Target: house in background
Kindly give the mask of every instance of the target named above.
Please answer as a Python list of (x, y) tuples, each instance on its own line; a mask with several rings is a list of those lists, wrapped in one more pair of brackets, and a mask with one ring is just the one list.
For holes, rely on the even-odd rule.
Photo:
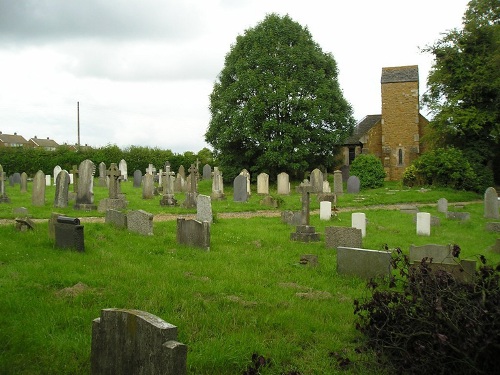
[(48, 137), (45, 139), (40, 139), (35, 136), (35, 137), (30, 139), (29, 142), (31, 147), (39, 147), (49, 151), (55, 151), (59, 146), (59, 144), (53, 140)]
[(381, 84), (382, 114), (365, 116), (357, 125), (353, 134), (343, 146), (344, 166), (350, 165), (357, 155), (363, 153), (375, 155), (381, 160), (385, 170), (387, 180), (401, 180), (404, 171), (424, 150), (421, 140), (429, 121), (420, 113), (419, 100), (419, 87), (418, 66), (387, 67), (382, 69)]
[(14, 133), (13, 135), (7, 134), (5, 134), (0, 131), (0, 147), (25, 147), (29, 146), (29, 142), (23, 137)]

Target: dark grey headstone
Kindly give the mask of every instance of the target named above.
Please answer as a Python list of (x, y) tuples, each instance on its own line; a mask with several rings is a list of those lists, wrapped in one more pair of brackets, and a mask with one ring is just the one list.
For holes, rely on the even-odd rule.
[(69, 173), (65, 170), (61, 170), (57, 175), (56, 182), (56, 189), (54, 203), (54, 207), (63, 208), (68, 206), (69, 187), (70, 181)]
[(95, 167), (94, 163), (90, 160), (86, 159), (79, 164), (78, 171), (78, 179), (76, 201), (74, 208), (84, 210), (92, 210), (97, 208), (94, 204), (93, 182), (95, 171)]
[(233, 193), (234, 195), (233, 200), (236, 202), (247, 202), (248, 198), (247, 184), (247, 180), (248, 180), (246, 176), (240, 174), (234, 179), (233, 188)]
[(12, 175), (14, 185), (15, 184), (20, 184), (21, 182), (21, 177), (20, 173), (17, 172)]
[(106, 211), (105, 222), (106, 223), (111, 224), (119, 228), (127, 228), (127, 215), (124, 213), (120, 211), (114, 209), (110, 209)]
[(347, 181), (347, 193), (356, 194), (358, 194), (360, 191), (360, 181), (358, 177), (356, 176), (350, 176)]
[(209, 251), (210, 248), (210, 224), (207, 222), (202, 222), (195, 220), (189, 220), (182, 218), (177, 218), (177, 243), (185, 245), (199, 247)]
[(133, 186), (134, 188), (138, 188), (141, 187), (142, 179), (142, 174), (141, 170), (136, 170), (134, 171), (133, 180)]
[(203, 166), (203, 170), (202, 179), (205, 180), (210, 180), (212, 177), (212, 170), (210, 165), (206, 164)]
[(79, 221), (72, 223), (60, 223), (58, 219), (62, 217), (60, 215), (57, 220), (54, 224), (55, 232), (55, 246), (59, 248), (68, 249), (73, 249), (80, 252), (84, 252), (84, 226), (79, 225)]

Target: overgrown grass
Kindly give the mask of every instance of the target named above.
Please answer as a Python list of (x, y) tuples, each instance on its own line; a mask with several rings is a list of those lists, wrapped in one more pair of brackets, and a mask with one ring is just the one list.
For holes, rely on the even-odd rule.
[[(176, 221), (154, 222), (154, 236), (145, 237), (99, 223), (85, 224), (85, 253), (55, 249), (47, 234), (47, 223), (38, 223), (34, 232), (16, 232), (13, 224), (0, 226), (0, 365), (3, 374), (86, 374), (90, 372), (91, 321), (100, 315), (100, 309), (114, 307), (148, 311), (179, 327), (179, 340), (188, 346), (188, 369), (190, 374), (240, 374), (250, 365), (252, 353), (259, 353), (272, 360), (272, 366), (263, 370), (262, 374), (280, 374), (296, 371), (302, 374), (349, 373), (383, 373), (383, 369), (376, 368), (369, 354), (356, 354), (360, 334), (354, 328), (353, 300), (365, 294), (365, 281), (336, 274), (336, 250), (326, 249), (323, 241), (305, 244), (288, 240), (293, 228), (281, 222), (280, 218), (255, 217), (247, 219), (219, 219), (211, 227), (211, 250), (207, 252), (176, 244)], [(458, 243), (462, 248), (462, 259), (482, 253), (494, 263), (500, 261), (500, 255), (488, 251), (498, 235), (484, 231), (483, 205), (475, 202), (462, 209), (471, 213), (472, 220), (465, 223), (445, 220), (432, 206), (443, 196), (452, 201), (476, 200), (481, 197), (461, 192), (431, 190), (426, 192), (410, 191), (391, 192), (396, 186), (364, 192), (365, 202), (392, 204), (402, 202), (427, 202), (433, 205), (420, 209), (441, 217), (441, 226), (433, 227), (430, 237), (417, 237), (412, 216), (382, 209), (365, 210), (368, 220), (367, 235), (363, 242), (365, 248), (381, 249), (384, 244), (407, 251), (410, 244), (439, 243)], [(51, 201), (41, 208), (30, 207), (30, 195), (6, 190), (13, 203), (0, 205), (0, 217), (13, 219), (12, 208), (26, 206), (34, 217), (47, 218), (53, 210)], [(141, 189), (134, 189), (128, 181), (123, 187), (130, 209), (142, 209), (154, 213), (178, 213), (195, 212), (182, 209), (159, 207), (159, 197), (149, 201), (141, 200)], [(321, 222), (317, 214), (311, 215), (311, 222), (321, 234), (326, 226), (337, 225), (350, 226), (350, 212), (343, 207), (363, 204), (344, 194), (338, 201), (340, 212), (337, 219)], [(247, 204), (232, 202), (232, 192), (226, 188), (227, 201), (213, 202), (215, 212), (263, 210), (256, 193)], [(282, 209), (300, 209), (299, 194), (283, 197)], [(319, 265), (314, 268), (298, 264), (302, 254), (318, 255)], [(103, 216), (96, 212), (79, 212), (69, 208), (54, 210), (72, 216)], [(352, 364), (341, 370), (338, 364), (338, 356), (351, 358)], [(95, 187), (96, 202), (108, 195), (106, 189)], [(199, 192), (207, 194), (211, 191), (208, 182), (202, 181)], [(313, 197), (313, 209), (320, 206)]]

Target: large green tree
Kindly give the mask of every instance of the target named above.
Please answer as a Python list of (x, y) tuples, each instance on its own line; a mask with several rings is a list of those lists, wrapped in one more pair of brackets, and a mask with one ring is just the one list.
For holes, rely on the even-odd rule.
[(334, 163), (334, 156), (338, 150), (335, 145), (340, 144), (350, 133), (354, 125), (351, 106), (344, 98), (337, 79), (338, 71), (333, 55), (322, 51), (318, 44), (314, 42), (309, 31), (289, 17), (270, 14), (261, 22), (238, 37), (225, 58), (225, 64), (215, 83), (210, 98), (211, 121), (205, 136), (206, 140), (214, 149), (214, 155), (223, 168), (225, 177), (233, 178), (243, 167), (252, 172), (267, 172), (273, 177), (278, 172), (285, 171), (295, 176), (301, 176), (305, 171), (320, 166), (328, 168)]
[(430, 124), (432, 131), (432, 138), (438, 146), (452, 145), (461, 149), (485, 184), (491, 183), (491, 161), (499, 156), (500, 130), (500, 2), (496, 0), (471, 0), (463, 18), (463, 29), (452, 29), (433, 45), (425, 47), (425, 51), (433, 54), (435, 60), (427, 80), (428, 90), (424, 95), (423, 100), (434, 116)]

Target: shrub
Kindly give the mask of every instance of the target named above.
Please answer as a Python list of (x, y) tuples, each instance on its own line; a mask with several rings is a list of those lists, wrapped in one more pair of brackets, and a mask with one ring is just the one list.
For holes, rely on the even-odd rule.
[(386, 176), (383, 166), (381, 162), (376, 156), (369, 154), (361, 154), (355, 158), (350, 167), (350, 175), (357, 176), (360, 180), (361, 188), (373, 188), (382, 187)]
[[(498, 352), (500, 345), (500, 267), (494, 268), (487, 265), (484, 257), (480, 256), (482, 264), (472, 283), (460, 282), (443, 270), (432, 270), (427, 259), (423, 259), (419, 265), (410, 267), (407, 259), (398, 248), (393, 258), (393, 266), (400, 276), (398, 280), (394, 278), (385, 279), (379, 284), (372, 280), (369, 284), (373, 289), (371, 297), (363, 302), (355, 301), (355, 313), (358, 319), (357, 328), (367, 337), (367, 346), (375, 351), (380, 361), (389, 368), (389, 373), (426, 373), (489, 374), (498, 372)], [(460, 249), (455, 244), (454, 255), (458, 257)]]

